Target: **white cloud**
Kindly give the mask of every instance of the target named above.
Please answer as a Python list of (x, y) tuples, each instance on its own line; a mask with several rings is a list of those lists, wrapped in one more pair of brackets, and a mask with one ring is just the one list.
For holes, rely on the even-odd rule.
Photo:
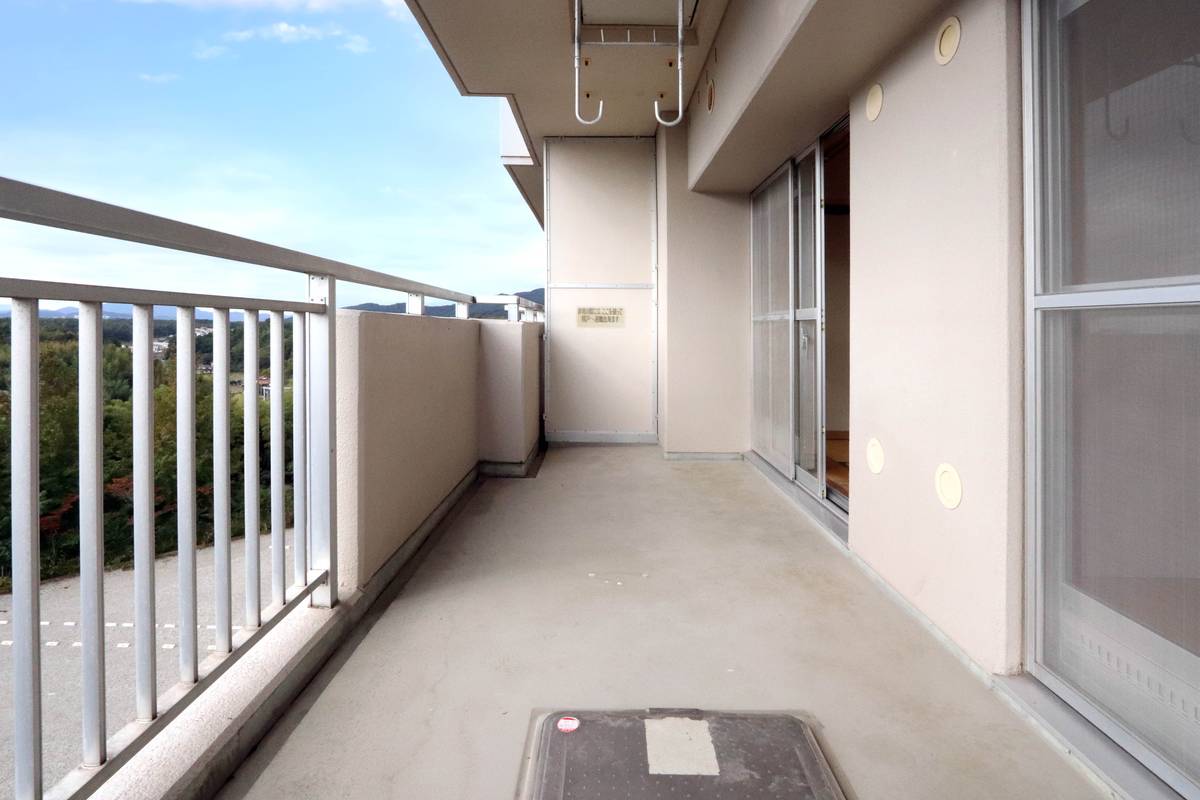
[(340, 48), (357, 55), (366, 53), (371, 51), (370, 43), (365, 36), (348, 32), (337, 26), (329, 25), (320, 27), (303, 24), (293, 24), (283, 21), (256, 28), (230, 31), (221, 36), (224, 41), (232, 43), (244, 43), (256, 40), (277, 42), (287, 44), (326, 40), (340, 41)]
[(371, 51), (371, 47), (368, 40), (363, 36), (355, 34), (348, 34), (342, 43), (341, 48), (355, 54), (363, 54)]
[(174, 73), (141, 73), (137, 76), (141, 81), (152, 84), (156, 84), (160, 85), (170, 83), (178, 79), (178, 75)]
[(333, 11), (350, 6), (364, 5), (372, 0), (122, 0), (122, 2), (137, 4), (162, 4), (182, 6), (204, 10), (209, 9), (259, 10), (324, 12)]
[(195, 58), (201, 60), (209, 60), (217, 58), (227, 53), (229, 48), (223, 45), (210, 45), (203, 43), (199, 43), (193, 52)]
[(120, 0), (123, 2), (135, 4), (162, 4), (182, 6), (201, 10), (214, 9), (226, 9), (252, 11), (257, 10), (288, 12), (300, 11), (318, 13), (338, 11), (345, 8), (375, 5), (384, 7), (390, 15), (403, 21), (412, 19), (404, 0)]
[(382, 5), (384, 6), (391, 17), (405, 23), (409, 23), (415, 25), (416, 21), (411, 12), (405, 0), (381, 0)]

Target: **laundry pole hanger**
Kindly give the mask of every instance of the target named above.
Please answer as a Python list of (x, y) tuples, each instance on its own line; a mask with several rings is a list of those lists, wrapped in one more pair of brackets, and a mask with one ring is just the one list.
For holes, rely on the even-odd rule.
[[(677, 108), (675, 120), (671, 121), (664, 119), (661, 114), (658, 100), (654, 100), (654, 114), (658, 123), (666, 127), (673, 127), (679, 124), (683, 117), (684, 44), (684, 0), (677, 0), (677, 52), (676, 61), (677, 83)], [(576, 38), (577, 58), (578, 64), (578, 33)], [(580, 0), (576, 0), (577, 7)]]
[(590, 120), (582, 117), (580, 111), (580, 93), (579, 88), (581, 61), (580, 27), (581, 23), (581, 0), (575, 0), (574, 41), (574, 111), (576, 119), (584, 125), (592, 125), (600, 121), (603, 115), (604, 101), (600, 100), (596, 116)]

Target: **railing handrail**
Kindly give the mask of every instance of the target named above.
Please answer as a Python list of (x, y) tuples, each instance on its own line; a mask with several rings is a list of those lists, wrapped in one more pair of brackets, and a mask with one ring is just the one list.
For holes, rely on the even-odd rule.
[(477, 300), (471, 295), (373, 270), (238, 236), (7, 178), (0, 177), (0, 218), (79, 232), (309, 275), (324, 275), (343, 281), (454, 302), (473, 303)]
[(152, 290), (135, 288), (8, 278), (0, 276), (0, 297), (19, 298), (72, 302), (122, 303), (133, 305), (224, 309), (228, 310), (281, 311), (297, 313), (324, 313), (324, 305), (310, 302), (189, 293), (164, 290)]
[(545, 310), (542, 304), (525, 297), (513, 294), (501, 294), (495, 295), (478, 296), (475, 302), (481, 304), (517, 305), (522, 308), (537, 311)]

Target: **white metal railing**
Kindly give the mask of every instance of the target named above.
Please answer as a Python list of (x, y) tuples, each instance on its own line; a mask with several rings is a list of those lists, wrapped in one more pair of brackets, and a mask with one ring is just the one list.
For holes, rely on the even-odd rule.
[(517, 295), (489, 295), (477, 297), (477, 302), (487, 304), (497, 304), (505, 307), (508, 319), (512, 321), (536, 321), (545, 322), (545, 313), (543, 305), (524, 297)]
[[(338, 280), (407, 293), (410, 313), (424, 313), (426, 297), (454, 302), (457, 317), (468, 317), (473, 296), (0, 177), (0, 217), (307, 274), (309, 296), (302, 302), (0, 278), (0, 296), (11, 298), (12, 629), (14, 797), (25, 800), (43, 797), (40, 637), (39, 468), (39, 300), (79, 302), (79, 494), (82, 691), (83, 730), (80, 765), (45, 795), (64, 799), (89, 795), (222, 673), (288, 611), (304, 602), (327, 608), (337, 604), (335, 416), (335, 301)], [(106, 726), (102, 401), (102, 306), (106, 302), (133, 305), (133, 426), (135, 719), (110, 738)], [(160, 697), (156, 690), (154, 429), (153, 306), (176, 307), (176, 409), (179, 683)], [(199, 659), (196, 574), (195, 309), (213, 310), (213, 484), (215, 653)], [(245, 624), (234, 636), (231, 563), (230, 311), (243, 313)], [(264, 607), (260, 593), (259, 533), (258, 326), (261, 311), (269, 317), (270, 492), (270, 602)], [(293, 335), (293, 583), (286, 585), (285, 523), (284, 342), (285, 314), (290, 315)], [(500, 296), (512, 320), (542, 315), (541, 306), (518, 296)]]

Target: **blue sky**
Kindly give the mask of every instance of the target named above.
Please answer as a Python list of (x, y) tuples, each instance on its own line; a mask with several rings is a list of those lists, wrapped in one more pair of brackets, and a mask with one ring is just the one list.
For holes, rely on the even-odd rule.
[[(498, 98), (461, 98), (402, 0), (0, 0), (0, 174), (467, 292), (486, 293), (533, 288), (545, 280), (542, 232), (498, 161)], [(0, 274), (22, 277), (273, 297), (302, 296), (302, 277), (0, 220)], [(390, 292), (342, 287), (339, 303), (403, 300)]]

